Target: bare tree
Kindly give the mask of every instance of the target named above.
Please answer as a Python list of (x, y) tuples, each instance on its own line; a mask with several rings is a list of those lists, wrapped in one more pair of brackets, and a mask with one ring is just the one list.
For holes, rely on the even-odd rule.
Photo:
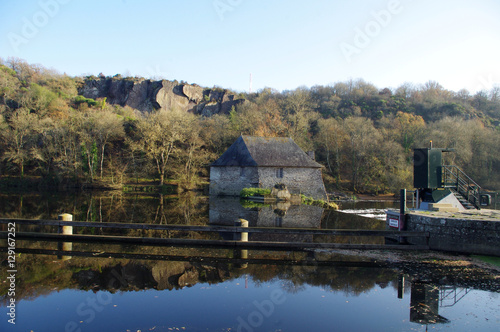
[(24, 168), (25, 164), (29, 159), (32, 154), (31, 149), (36, 139), (36, 136), (39, 130), (39, 119), (37, 115), (30, 112), (28, 109), (20, 108), (13, 113), (8, 122), (8, 126), (0, 134), (3, 137), (6, 149), (4, 154), (4, 158), (18, 166), (20, 176), (24, 177)]
[(164, 184), (168, 162), (171, 156), (178, 147), (177, 144), (185, 141), (189, 138), (190, 124), (194, 117), (192, 114), (176, 110), (167, 111), (162, 109), (161, 111), (147, 115), (137, 123), (137, 139), (135, 143), (135, 148), (143, 150), (147, 157), (154, 161), (157, 172), (160, 179), (160, 185)]
[(346, 146), (346, 152), (350, 157), (350, 161), (352, 180), (352, 187), (353, 191), (357, 191), (371, 180), (376, 174), (381, 172), (380, 166), (380, 161), (377, 157), (377, 153), (380, 146), (381, 137), (379, 132), (375, 129), (371, 120), (365, 118), (355, 117), (349, 117), (343, 121), (343, 126), (348, 138), (348, 143)]
[(318, 123), (320, 130), (317, 139), (320, 147), (325, 150), (326, 163), (329, 171), (335, 178), (337, 187), (340, 188), (341, 178), (341, 170), (342, 150), (346, 142), (347, 138), (346, 134), (341, 125), (337, 120), (333, 118), (327, 119), (320, 119)]
[(93, 136), (95, 140), (100, 151), (100, 178), (103, 179), (103, 168), (105, 156), (105, 151), (106, 147), (110, 145), (113, 140), (120, 140), (124, 138), (125, 134), (123, 126), (123, 118), (115, 114), (108, 110), (100, 111), (93, 112), (92, 116), (93, 124)]

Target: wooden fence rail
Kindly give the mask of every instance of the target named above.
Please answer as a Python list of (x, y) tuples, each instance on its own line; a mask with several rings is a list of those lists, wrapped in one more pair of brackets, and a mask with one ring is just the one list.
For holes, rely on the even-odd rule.
[[(256, 249), (261, 248), (281, 250), (322, 249), (365, 249), (369, 250), (386, 249), (401, 249), (422, 250), (429, 249), (427, 245), (372, 244), (353, 244), (331, 243), (297, 242), (250, 241), (245, 242), (234, 240), (206, 240), (188, 239), (166, 238), (137, 237), (119, 236), (85, 235), (74, 235), (24, 232), (15, 234), (17, 239), (23, 239), (53, 241), (78, 242), (99, 242), (121, 244), (130, 244), (174, 246), (201, 246), (230, 247), (244, 249)], [(0, 232), (0, 238), (7, 238), (7, 232)]]
[(349, 236), (379, 236), (428, 237), (430, 232), (401, 231), (387, 230), (329, 229), (301, 228), (287, 228), (281, 227), (277, 228), (265, 227), (249, 227), (227, 226), (214, 225), (204, 226), (180, 225), (147, 224), (141, 223), (110, 223), (49, 220), (15, 219), (0, 219), (0, 224), (12, 222), (19, 225), (56, 226), (90, 227), (97, 228), (133, 229), (152, 230), (184, 231), (197, 232), (220, 232), (237, 233), (241, 232), (254, 233), (289, 234), (318, 235)]
[[(16, 239), (25, 239), (37, 241), (57, 241), (69, 244), (73, 242), (88, 242), (125, 243), (147, 245), (182, 246), (203, 246), (230, 247), (244, 249), (251, 249), (266, 248), (278, 250), (329, 249), (384, 249), (419, 250), (428, 249), (428, 245), (384, 244), (355, 244), (333, 243), (299, 242), (253, 241), (248, 241), (248, 233), (284, 234), (347, 236), (373, 236), (398, 238), (407, 237), (429, 237), (429, 232), (414, 232), (387, 230), (339, 230), (304, 228), (243, 227), (249, 223), (241, 219), (234, 224), (237, 226), (224, 226), (214, 225), (206, 226), (172, 225), (134, 223), (114, 223), (86, 222), (59, 220), (4, 219), (0, 219), (0, 224), (13, 223), (19, 225), (58, 226), (58, 233), (26, 232), (16, 232)], [(241, 235), (240, 240), (208, 240), (154, 237), (144, 237), (73, 234), (73, 227), (156, 230), (173, 231), (231, 233)], [(7, 238), (8, 232), (0, 232), (0, 239)], [(61, 215), (60, 219), (64, 219), (70, 215)]]

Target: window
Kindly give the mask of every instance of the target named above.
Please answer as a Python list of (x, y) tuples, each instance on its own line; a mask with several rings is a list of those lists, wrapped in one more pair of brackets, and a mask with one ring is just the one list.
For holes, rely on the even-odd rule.
[(279, 178), (283, 178), (284, 174), (284, 170), (283, 168), (280, 168), (276, 169), (276, 177)]

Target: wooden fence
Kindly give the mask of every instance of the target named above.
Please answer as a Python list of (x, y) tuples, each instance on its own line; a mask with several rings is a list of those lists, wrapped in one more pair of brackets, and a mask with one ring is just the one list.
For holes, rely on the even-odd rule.
[[(245, 223), (241, 224), (241, 219), (236, 221), (236, 226), (220, 226), (216, 225), (202, 226), (131, 223), (117, 223), (86, 222), (66, 220), (1, 219), (0, 219), (0, 224), (5, 224), (47, 226), (57, 226), (57, 232), (50, 233), (40, 232), (26, 232), (16, 231), (15, 238), (19, 240), (23, 239), (36, 241), (84, 242), (123, 243), (161, 246), (202, 246), (229, 247), (247, 249), (301, 250), (306, 249), (387, 249), (410, 250), (423, 250), (428, 249), (428, 245), (388, 244), (356, 244), (334, 243), (299, 242), (253, 241), (248, 241), (247, 233), (279, 234), (284, 235), (289, 234), (312, 235), (384, 237), (399, 239), (410, 237), (421, 237), (428, 239), (429, 233), (425, 232), (386, 230), (350, 230), (299, 228), (245, 227)], [(147, 230), (197, 232), (230, 233), (240, 235), (240, 240), (214, 240), (152, 237), (123, 236), (105, 235), (74, 234), (74, 227)], [(8, 232), (0, 232), (0, 239), (7, 239)], [(60, 219), (67, 218), (71, 215), (61, 215)]]

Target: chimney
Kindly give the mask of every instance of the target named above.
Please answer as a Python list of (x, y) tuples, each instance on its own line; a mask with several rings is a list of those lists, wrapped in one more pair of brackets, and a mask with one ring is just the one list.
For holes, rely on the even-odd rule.
[(313, 160), (315, 160), (315, 152), (313, 151), (308, 151), (307, 153), (309, 157)]

